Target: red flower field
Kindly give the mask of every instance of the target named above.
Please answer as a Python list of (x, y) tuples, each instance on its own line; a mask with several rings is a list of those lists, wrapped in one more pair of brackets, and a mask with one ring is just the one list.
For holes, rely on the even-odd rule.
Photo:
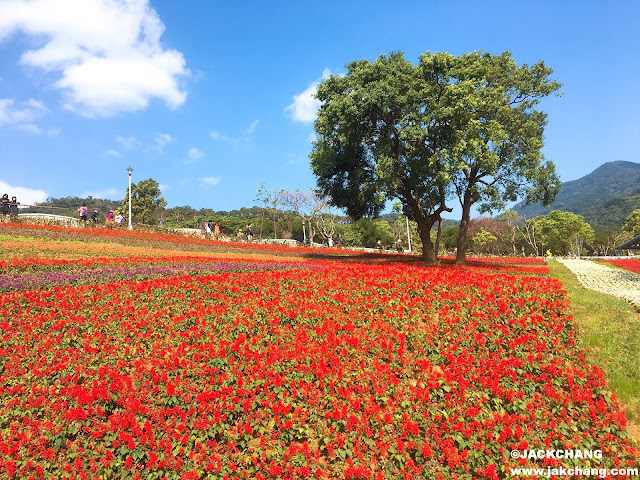
[[(562, 465), (562, 460), (513, 460), (510, 450), (549, 449), (603, 450), (602, 458), (590, 462), (599, 467), (637, 466), (640, 454), (628, 438), (624, 413), (606, 384), (601, 370), (586, 363), (576, 344), (576, 335), (562, 284), (547, 277), (544, 265), (483, 260), (466, 267), (427, 267), (399, 255), (353, 257), (328, 251), (319, 259), (316, 250), (259, 247), (235, 244), (226, 248), (246, 255), (233, 261), (241, 265), (257, 253), (280, 258), (264, 262), (265, 268), (169, 276), (144, 280), (123, 280), (5, 292), (0, 297), (0, 478), (278, 479), (313, 478), (393, 479), (400, 478), (450, 479), (507, 478), (510, 466)], [(144, 249), (162, 247), (213, 258), (226, 247), (215, 242), (164, 235), (123, 232), (122, 236), (64, 229), (41, 229), (49, 242), (119, 242), (140, 249), (140, 255), (127, 260), (84, 259), (82, 268), (124, 263), (154, 263), (154, 256), (144, 257)], [(0, 277), (11, 272), (79, 268), (72, 263), (41, 259), (8, 261), (0, 265)], [(33, 227), (11, 225), (4, 231), (37, 237)], [(157, 257), (155, 263), (188, 262), (183, 258)]]
[(634, 259), (620, 259), (616, 260), (608, 260), (606, 261), (616, 266), (636, 273), (640, 273), (640, 260)]

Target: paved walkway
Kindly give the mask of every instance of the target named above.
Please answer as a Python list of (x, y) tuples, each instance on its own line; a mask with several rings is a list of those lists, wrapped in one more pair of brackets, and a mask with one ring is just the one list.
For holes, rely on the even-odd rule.
[(556, 259), (561, 263), (571, 270), (575, 275), (584, 288), (590, 289), (622, 298), (630, 302), (640, 309), (640, 274), (620, 269), (616, 269), (587, 260), (577, 259)]

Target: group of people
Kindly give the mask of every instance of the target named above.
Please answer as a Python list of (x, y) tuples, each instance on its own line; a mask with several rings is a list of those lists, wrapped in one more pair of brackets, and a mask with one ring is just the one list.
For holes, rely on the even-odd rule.
[[(94, 209), (89, 216), (89, 211), (85, 202), (78, 208), (78, 212), (82, 226), (86, 226), (89, 219), (94, 226), (98, 224), (99, 220), (99, 213), (97, 209)], [(125, 225), (126, 219), (122, 214), (114, 212), (114, 210), (110, 210), (105, 222), (106, 225), (117, 226)]]
[(16, 195), (9, 199), (9, 195), (5, 193), (0, 200), (0, 213), (4, 216), (18, 216), (18, 205), (21, 205), (17, 200)]
[[(326, 247), (333, 247), (334, 245), (338, 247), (342, 247), (344, 244), (343, 240), (340, 234), (339, 234), (334, 242), (333, 238), (325, 235), (323, 235), (323, 241), (322, 245)], [(310, 243), (310, 240), (309, 242), (306, 243)]]
[[(217, 240), (221, 238), (222, 234), (221, 227), (218, 222), (213, 222), (210, 220), (204, 222), (201, 228), (201, 234), (206, 238), (212, 238)], [(236, 240), (240, 242), (245, 240), (252, 241), (254, 237), (253, 229), (253, 225), (249, 223), (244, 231), (241, 229), (239, 229), (236, 235)]]
[[(398, 238), (395, 243), (395, 248), (398, 253), (403, 253), (404, 249), (402, 239)], [(376, 244), (376, 248), (380, 251), (384, 251), (384, 246), (380, 240), (378, 240)]]
[(246, 238), (246, 240), (250, 242), (253, 241), (254, 236), (252, 223), (249, 223), (245, 229), (244, 234), (243, 236), (243, 232), (242, 229), (239, 229), (236, 235), (236, 241), (241, 242)]
[(205, 237), (209, 238), (213, 237), (216, 240), (220, 238), (221, 234), (221, 228), (218, 222), (213, 223), (210, 219), (209, 221), (205, 221), (201, 228), (201, 232)]
[(114, 210), (110, 210), (109, 214), (107, 216), (105, 224), (108, 225), (123, 226), (126, 222), (126, 217), (119, 212), (114, 212)]

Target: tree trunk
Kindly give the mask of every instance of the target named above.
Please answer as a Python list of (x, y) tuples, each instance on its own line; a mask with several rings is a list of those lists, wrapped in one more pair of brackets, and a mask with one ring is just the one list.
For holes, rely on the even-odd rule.
[(434, 246), (430, 237), (430, 232), (433, 225), (439, 216), (439, 213), (430, 215), (426, 218), (420, 210), (418, 204), (414, 199), (410, 199), (408, 203), (411, 209), (418, 228), (418, 232), (422, 242), (423, 248), (422, 258), (428, 263), (436, 263), (437, 259), (437, 254), (434, 250)]
[(262, 213), (260, 227), (260, 240), (262, 240), (263, 230), (264, 219), (266, 207), (266, 205), (264, 209), (263, 207)]
[(277, 211), (275, 207), (274, 206), (273, 213), (274, 233), (274, 239), (278, 238), (277, 237), (276, 219)]
[(434, 222), (424, 218), (420, 220), (416, 220), (418, 227), (418, 232), (422, 242), (423, 248), (422, 258), (428, 263), (437, 263), (437, 255), (434, 249), (433, 243), (430, 237), (430, 232)]
[(456, 256), (456, 263), (466, 263), (466, 251), (468, 243), (468, 230), (470, 219), (470, 213), (471, 207), (475, 200), (470, 187), (465, 190), (462, 207), (462, 216), (460, 224)]
[(436, 241), (435, 248), (436, 256), (437, 256), (440, 250), (441, 237), (442, 233), (442, 227), (443, 221), (441, 217), (439, 217), (438, 220), (438, 227)]

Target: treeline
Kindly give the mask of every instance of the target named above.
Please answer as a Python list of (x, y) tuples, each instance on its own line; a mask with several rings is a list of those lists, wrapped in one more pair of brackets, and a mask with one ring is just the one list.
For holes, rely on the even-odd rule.
[[(633, 212), (626, 220), (624, 226), (592, 226), (584, 221), (584, 217), (573, 213), (558, 210), (552, 211), (547, 215), (542, 215), (527, 219), (513, 211), (508, 211), (497, 217), (482, 217), (471, 220), (469, 228), (471, 241), (470, 251), (478, 255), (512, 255), (539, 256), (548, 254), (557, 255), (615, 255), (615, 247), (640, 234), (640, 209)], [(443, 228), (442, 241), (444, 250), (455, 248), (459, 227), (452, 226)]]
[[(247, 225), (251, 222), (256, 239), (296, 239), (302, 241), (306, 237), (317, 243), (322, 243), (323, 235), (314, 223), (310, 233), (308, 221), (304, 231), (301, 217), (295, 211), (277, 207), (275, 214), (272, 209), (257, 206), (226, 211), (219, 211), (207, 208), (197, 210), (189, 206), (180, 206), (169, 208), (160, 208), (144, 217), (144, 222), (134, 214), (134, 224), (142, 223), (168, 229), (185, 228), (200, 229), (205, 221), (218, 222), (224, 236), (234, 238), (239, 229), (245, 231)], [(388, 214), (385, 220), (365, 219), (354, 221), (345, 216), (331, 215), (323, 220), (328, 224), (333, 224), (332, 240), (341, 235), (346, 245), (374, 248), (379, 240), (387, 248), (392, 248), (398, 238), (402, 237), (405, 246), (408, 246), (404, 216), (401, 223), (393, 221), (398, 218), (399, 214)], [(38, 207), (55, 207), (50, 211), (59, 215), (78, 217), (77, 211), (82, 203), (86, 203), (89, 211), (98, 210), (100, 214), (100, 219), (104, 220), (109, 210), (120, 211), (125, 215), (128, 207), (119, 201), (74, 197), (50, 198), (45, 202), (39, 203)], [(420, 242), (414, 225), (412, 241)], [(49, 209), (36, 210), (40, 212), (49, 212)], [(24, 214), (30, 210), (20, 210)]]
[[(331, 210), (326, 199), (312, 192), (269, 191), (260, 184), (257, 199), (262, 205), (228, 211), (218, 211), (206, 208), (197, 210), (189, 206), (165, 208), (166, 203), (154, 185), (155, 181), (150, 179), (133, 186), (133, 217), (135, 225), (151, 225), (167, 229), (186, 228), (200, 229), (206, 221), (220, 224), (222, 235), (234, 239), (238, 231), (244, 231), (250, 223), (256, 239), (293, 239), (318, 243), (341, 236), (343, 243), (350, 246), (375, 248), (379, 242), (387, 249), (395, 248), (398, 238), (402, 243), (402, 247), (407, 250), (410, 239), (413, 252), (422, 253), (422, 245), (416, 224), (397, 212), (384, 215), (378, 219), (364, 218), (356, 221), (347, 216), (338, 214)], [(582, 216), (558, 210), (531, 219), (509, 210), (497, 217), (481, 217), (470, 220), (468, 253), (479, 255), (513, 255), (538, 256), (550, 253), (554, 255), (609, 255), (614, 253), (615, 247), (640, 234), (640, 208), (627, 217), (624, 227), (588, 225)], [(58, 199), (50, 198), (38, 206), (54, 208), (57, 214), (77, 217), (77, 208), (85, 202), (90, 212), (97, 208), (103, 220), (110, 209), (127, 214), (128, 196), (121, 202), (92, 198), (67, 197)], [(439, 231), (436, 224), (431, 232), (431, 239), (439, 255), (454, 255), (458, 240), (459, 226), (451, 225), (452, 221), (445, 221)]]
[(98, 199), (90, 196), (85, 198), (76, 197), (49, 198), (44, 202), (34, 204), (32, 208), (20, 209), (21, 213), (37, 212), (44, 213), (50, 213), (63, 216), (78, 217), (78, 208), (84, 203), (87, 207), (89, 212), (93, 212), (94, 210), (98, 210), (101, 219), (104, 220), (109, 211), (119, 209), (121, 202), (105, 199)]

